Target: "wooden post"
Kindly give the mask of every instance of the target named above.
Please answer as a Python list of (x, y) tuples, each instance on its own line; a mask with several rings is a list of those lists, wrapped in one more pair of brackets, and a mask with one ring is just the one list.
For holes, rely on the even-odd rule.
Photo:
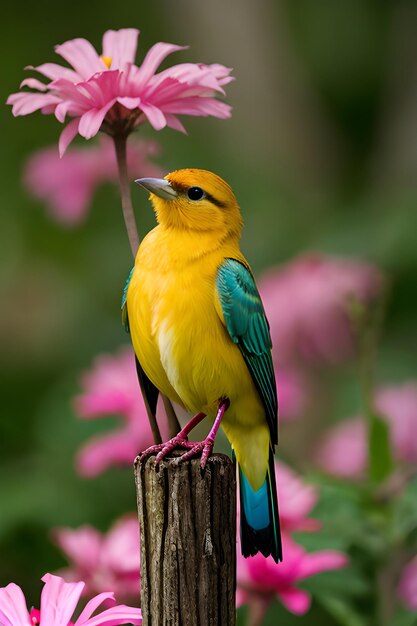
[(225, 454), (215, 454), (209, 458), (205, 470), (200, 470), (200, 459), (194, 459), (174, 467), (170, 466), (168, 460), (155, 467), (155, 457), (137, 458), (135, 464), (141, 547), (141, 602), (144, 626), (235, 626), (236, 548), (236, 481), (234, 464)]

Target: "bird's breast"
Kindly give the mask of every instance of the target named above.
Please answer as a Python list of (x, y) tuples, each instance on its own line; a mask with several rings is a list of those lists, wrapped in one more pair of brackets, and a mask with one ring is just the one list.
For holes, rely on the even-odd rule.
[(215, 308), (215, 281), (218, 267), (223, 257), (210, 255), (203, 260), (179, 264), (167, 263), (162, 250), (152, 255), (147, 251), (143, 258), (139, 257), (129, 287), (127, 301), (132, 339), (136, 354), (146, 374), (155, 385), (170, 398), (182, 404), (191, 411), (205, 410), (210, 413), (214, 411), (221, 391), (214, 370), (219, 369), (214, 364), (220, 360), (219, 356), (231, 342)]

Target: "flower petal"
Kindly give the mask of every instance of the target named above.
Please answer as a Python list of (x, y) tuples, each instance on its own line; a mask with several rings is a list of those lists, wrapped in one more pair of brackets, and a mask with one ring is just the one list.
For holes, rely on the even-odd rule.
[(161, 109), (165, 112), (176, 114), (184, 114), (194, 116), (211, 116), (223, 119), (228, 119), (231, 115), (231, 106), (213, 98), (193, 96), (182, 99), (180, 98), (166, 104), (161, 104)]
[(348, 564), (348, 560), (347, 556), (338, 551), (330, 550), (324, 550), (314, 553), (306, 553), (299, 565), (298, 578), (300, 580), (325, 571), (339, 569), (343, 568)]
[(12, 104), (12, 112), (14, 116), (27, 115), (48, 105), (53, 104), (58, 104), (61, 100), (53, 94), (41, 94), (25, 92), (19, 92), (10, 95), (5, 104)]
[(100, 109), (92, 109), (83, 114), (80, 119), (79, 127), (78, 131), (80, 135), (87, 139), (91, 138), (97, 134), (108, 111), (112, 107), (116, 100), (112, 100)]
[(80, 81), (82, 78), (80, 75), (69, 68), (53, 63), (47, 63), (37, 66), (28, 66), (24, 69), (36, 71), (43, 74), (43, 75), (52, 80), (54, 80), (62, 78), (70, 81), (75, 83)]
[(55, 47), (55, 52), (64, 58), (75, 70), (82, 78), (87, 79), (91, 77), (94, 73), (105, 71), (105, 66), (91, 43), (82, 38), (76, 38)]
[(97, 170), (97, 162), (102, 151), (98, 149), (96, 154), (91, 155), (89, 150), (73, 150), (61, 159), (55, 146), (35, 152), (30, 156), (25, 165), (23, 179), (25, 186), (30, 194), (46, 205), (50, 214), (62, 224), (66, 226), (74, 226), (83, 219), (91, 203), (92, 196), (99, 179), (99, 174)]
[(20, 88), (26, 86), (32, 89), (36, 89), (40, 91), (47, 91), (49, 87), (44, 83), (43, 83), (37, 79), (33, 78), (27, 78), (22, 81), (20, 85)]
[(54, 113), (56, 118), (60, 123), (64, 123), (66, 115), (73, 104), (71, 101), (66, 100), (61, 102), (56, 106)]
[(307, 517), (315, 505), (318, 499), (318, 491), (317, 487), (304, 483), (301, 477), (287, 465), (282, 462), (275, 461), (275, 472), (277, 484), (280, 485), (280, 510), (281, 522), (284, 529), (288, 531), (299, 530), (317, 530), (318, 522)]
[(115, 597), (113, 592), (104, 592), (99, 594), (90, 600), (86, 605), (76, 621), (74, 626), (81, 624), (88, 620), (98, 607), (106, 600), (113, 600), (115, 603)]
[(84, 525), (77, 529), (63, 528), (56, 529), (53, 534), (57, 544), (80, 569), (85, 570), (93, 570), (98, 567), (103, 541), (103, 536), (99, 531), (90, 526)]
[(131, 515), (127, 514), (116, 522), (105, 536), (102, 555), (102, 562), (119, 575), (123, 574), (130, 575), (136, 578), (139, 590), (140, 570), (140, 541), (138, 521), (135, 514)]
[(174, 52), (182, 50), (188, 49), (188, 46), (181, 46), (160, 42), (159, 42), (150, 49), (146, 55), (140, 67), (136, 77), (139, 84), (144, 84), (152, 77), (159, 66), (166, 57)]
[(142, 616), (141, 609), (119, 604), (118, 606), (112, 607), (84, 622), (77, 621), (74, 626), (100, 626), (104, 625), (109, 626), (116, 626), (127, 623), (141, 626), (142, 622)]
[(107, 57), (111, 57), (112, 61), (111, 66), (112, 69), (122, 69), (128, 63), (134, 63), (136, 54), (139, 30), (134, 28), (119, 29), (118, 31), (112, 30), (107, 31), (103, 37), (103, 56)]
[(41, 604), (40, 609), (42, 617), (42, 626), (67, 626), (71, 619), (85, 585), (85, 582), (66, 583), (61, 577), (50, 574), (45, 574), (41, 580), (46, 583), (41, 594)]
[(120, 104), (126, 107), (127, 109), (132, 110), (139, 107), (141, 103), (141, 101), (140, 97), (120, 97), (116, 99)]
[(174, 115), (168, 113), (164, 113), (166, 120), (167, 126), (182, 133), (187, 134), (187, 132), (185, 128), (179, 119)]
[(118, 432), (114, 431), (109, 434), (94, 438), (81, 449), (77, 456), (76, 462), (77, 470), (82, 476), (91, 477), (96, 476), (104, 471), (112, 465), (119, 466), (133, 463), (135, 457), (139, 449), (144, 449), (151, 444), (151, 437), (147, 429), (143, 428), (143, 445), (138, 436), (128, 428)]
[(316, 447), (314, 454), (314, 458), (317, 464), (326, 471), (337, 476), (350, 479), (360, 478), (364, 474), (366, 466), (367, 460), (366, 427), (364, 420), (358, 416), (350, 419), (344, 420), (331, 427), (328, 431), (323, 434)]
[(32, 626), (26, 604), (24, 595), (20, 587), (14, 583), (10, 583), (5, 587), (0, 588), (0, 621), (2, 625), (7, 626)]
[(311, 604), (311, 598), (307, 592), (296, 588), (290, 588), (286, 590), (280, 590), (277, 595), (287, 610), (297, 615), (302, 615), (306, 613), (309, 609)]
[(159, 108), (149, 103), (144, 103), (142, 102), (140, 106), (141, 109), (154, 129), (156, 130), (160, 130), (166, 126), (167, 124), (165, 116)]
[(61, 133), (59, 140), (59, 154), (61, 158), (64, 155), (67, 148), (74, 138), (78, 132), (79, 124), (79, 119), (77, 118), (70, 121)]

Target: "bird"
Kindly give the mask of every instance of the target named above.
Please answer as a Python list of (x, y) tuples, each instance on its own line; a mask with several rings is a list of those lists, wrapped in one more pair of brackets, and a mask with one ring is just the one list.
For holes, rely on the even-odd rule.
[[(271, 353), (272, 346), (267, 318), (251, 269), (239, 246), (243, 225), (240, 207), (231, 186), (219, 176), (207, 170), (188, 168), (174, 171), (161, 178), (142, 178), (134, 181), (149, 192), (157, 223), (140, 244), (134, 266), (125, 285), (122, 302), (123, 321), (131, 336), (139, 379), (148, 409), (155, 417), (158, 395), (162, 394), (194, 415), (182, 430), (169, 441), (152, 446), (143, 454), (155, 454), (158, 464), (175, 448), (186, 449), (170, 463), (178, 464), (198, 455), (203, 470), (212, 451), (219, 426), (223, 428), (237, 462), (239, 480), (242, 554), (247, 557), (260, 552), (266, 557), (271, 556), (277, 563), (283, 560), (273, 453), (278, 441), (278, 407), (276, 385)], [(189, 441), (188, 434), (205, 418), (213, 424), (206, 438), (199, 442)]]

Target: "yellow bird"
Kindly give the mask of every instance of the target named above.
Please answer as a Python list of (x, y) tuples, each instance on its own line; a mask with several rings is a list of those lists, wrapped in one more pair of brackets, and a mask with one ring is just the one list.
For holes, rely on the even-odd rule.
[[(145, 238), (139, 247), (134, 268), (127, 282), (122, 304), (125, 322), (130, 331), (142, 387), (147, 402), (154, 415), (159, 392), (196, 415), (180, 433), (167, 443), (154, 446), (146, 452), (157, 452), (157, 463), (176, 447), (187, 448), (186, 452), (173, 462), (177, 463), (201, 454), (202, 468), (213, 449), (215, 436), (220, 424), (232, 446), (239, 468), (242, 552), (246, 557), (260, 552), (279, 561), (282, 555), (273, 455), (277, 437), (277, 400), (268, 322), (249, 266), (239, 247), (243, 223), (239, 206), (231, 187), (216, 174), (200, 169), (181, 169), (168, 174), (165, 179), (145, 178), (135, 181), (149, 191), (158, 224)], [(189, 431), (205, 417), (214, 423), (206, 439), (195, 443), (188, 440)]]

